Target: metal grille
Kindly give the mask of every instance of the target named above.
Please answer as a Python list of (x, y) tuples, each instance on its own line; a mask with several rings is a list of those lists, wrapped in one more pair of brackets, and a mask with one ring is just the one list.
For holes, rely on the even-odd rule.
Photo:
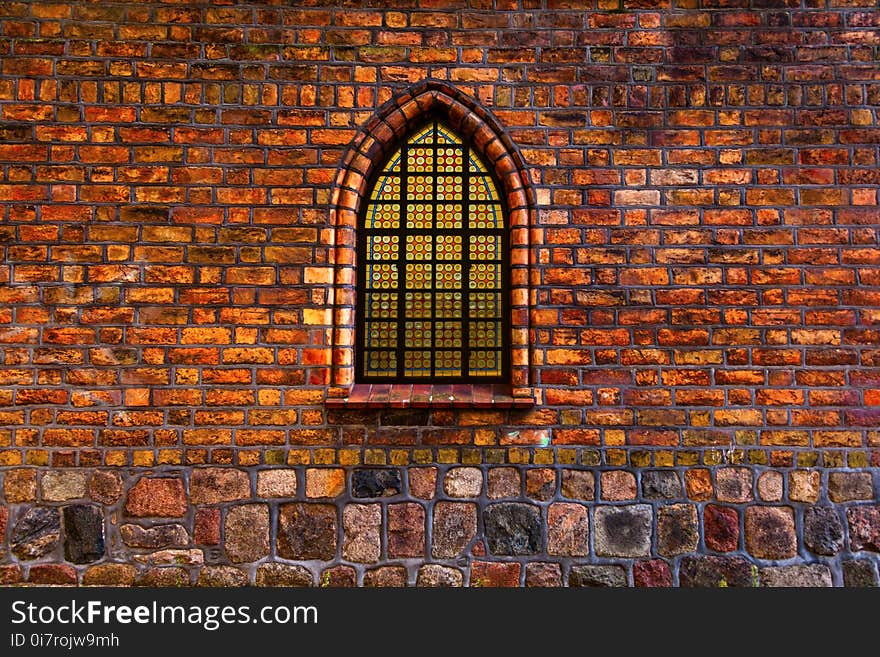
[(358, 222), (358, 350), (357, 377), (359, 381), (379, 382), (402, 381), (506, 381), (509, 369), (507, 294), (509, 275), (506, 211), (495, 181), (478, 154), (441, 122), (432, 121), (409, 137), (373, 181), (367, 203)]

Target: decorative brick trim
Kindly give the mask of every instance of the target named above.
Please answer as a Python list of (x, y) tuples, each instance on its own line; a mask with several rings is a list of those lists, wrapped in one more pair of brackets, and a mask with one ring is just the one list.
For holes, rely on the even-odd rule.
[(356, 255), (355, 251), (357, 219), (368, 190), (367, 186), (377, 170), (411, 130), (428, 115), (439, 115), (480, 153), (493, 169), (506, 197), (510, 238), (511, 287), (510, 292), (511, 334), (511, 380), (515, 397), (530, 396), (535, 358), (530, 347), (530, 308), (534, 301), (530, 283), (534, 259), (532, 226), (534, 201), (524, 163), (515, 146), (491, 114), (464, 93), (447, 83), (429, 79), (421, 82), (384, 105), (360, 130), (341, 161), (331, 199), (331, 251), (335, 272), (331, 304), (333, 308), (332, 348), (333, 386), (329, 396), (342, 396), (354, 382), (354, 359)]

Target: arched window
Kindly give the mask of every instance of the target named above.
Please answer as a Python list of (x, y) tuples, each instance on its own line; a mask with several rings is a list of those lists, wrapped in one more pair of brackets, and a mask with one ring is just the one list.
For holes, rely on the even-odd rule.
[(510, 381), (508, 292), (510, 272), (507, 211), (497, 180), (475, 149), (437, 118), (409, 134), (371, 181), (358, 219), (357, 268), (357, 303), (355, 377), (358, 382), (493, 382)]

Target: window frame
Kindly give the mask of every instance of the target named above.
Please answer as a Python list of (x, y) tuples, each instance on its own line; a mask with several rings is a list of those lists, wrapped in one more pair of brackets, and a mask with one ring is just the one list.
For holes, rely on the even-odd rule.
[[(474, 385), (511, 383), (511, 285), (510, 216), (504, 187), (493, 168), (473, 142), (449, 125), (439, 113), (430, 112), (411, 124), (404, 135), (396, 141), (366, 181), (364, 200), (358, 211), (356, 230), (356, 260), (354, 345), (354, 380), (356, 385), (383, 384), (469, 384)], [(467, 221), (470, 203), (468, 155), (470, 151), (478, 159), (495, 186), (496, 199), (491, 200), (501, 205), (502, 225), (500, 229), (484, 229), (486, 234), (499, 235), (501, 239), (500, 254), (501, 277), (500, 288), (496, 288), (501, 297), (501, 334), (500, 347), (501, 369), (499, 375), (485, 376), (465, 374), (469, 366), (469, 315), (467, 311), (467, 295), (471, 292), (465, 279), (462, 285), (461, 346), (461, 376), (446, 376), (434, 374), (434, 355), (439, 350), (433, 343), (430, 349), (432, 374), (422, 376), (408, 376), (404, 373), (405, 335), (405, 323), (408, 319), (403, 308), (402, 298), (406, 291), (405, 270), (398, 270), (398, 286), (392, 290), (398, 295), (398, 315), (395, 321), (397, 336), (396, 358), (397, 374), (387, 376), (366, 376), (363, 364), (366, 353), (366, 346), (362, 339), (366, 330), (367, 258), (367, 239), (376, 229), (366, 229), (366, 220), (370, 196), (399, 148), (401, 157), (400, 181), (401, 189), (401, 217), (398, 229), (386, 229), (387, 233), (400, 236), (399, 244), (400, 254), (405, 253), (405, 236), (413, 234), (426, 234), (433, 235), (453, 233), (462, 235), (462, 253), (463, 279), (467, 276), (467, 269), (470, 259), (467, 237), (480, 233), (480, 229), (469, 229)], [(405, 220), (407, 168), (406, 151), (410, 138), (431, 124), (442, 126), (460, 140), (463, 154), (462, 229), (407, 229)], [(436, 207), (441, 202), (435, 197), (427, 202)], [(435, 323), (438, 319), (433, 311), (428, 321)], [(397, 262), (405, 262), (404, 257), (399, 257)], [(432, 148), (435, 152), (438, 146), (434, 143)], [(432, 286), (431, 293), (438, 289)]]

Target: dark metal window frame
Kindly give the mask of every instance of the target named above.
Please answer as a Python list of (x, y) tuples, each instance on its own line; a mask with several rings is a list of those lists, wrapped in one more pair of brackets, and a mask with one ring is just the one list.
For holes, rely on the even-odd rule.
[[(359, 211), (357, 229), (357, 290), (355, 337), (355, 382), (362, 383), (501, 383), (510, 381), (510, 238), (509, 211), (503, 189), (493, 170), (476, 148), (458, 133), (447, 126), (438, 115), (427, 116), (397, 144), (390, 155), (368, 180), (366, 199)], [(436, 235), (462, 235), (462, 286), (458, 289), (462, 292), (461, 375), (447, 376), (434, 373), (436, 352), (456, 349), (436, 346), (436, 332), (433, 327), (438, 322), (460, 320), (449, 318), (437, 318), (433, 312), (431, 318), (417, 318), (432, 324), (432, 347), (418, 350), (431, 352), (431, 374), (422, 376), (405, 375), (405, 312), (406, 274), (406, 236), (415, 234)], [(406, 197), (408, 172), (407, 163), (408, 140), (430, 124), (441, 125), (461, 141), (463, 169), (462, 174), (462, 220), (460, 229), (410, 229), (406, 227), (407, 206), (410, 202)], [(396, 356), (397, 373), (393, 376), (368, 376), (364, 374), (363, 360), (366, 356), (367, 237), (371, 235), (398, 235), (398, 285), (395, 291), (398, 296), (397, 311), (396, 326), (397, 337)], [(501, 287), (495, 290), (501, 294), (500, 318), (501, 328), (500, 352), (501, 376), (485, 376), (467, 374), (471, 362), (469, 296), (472, 292), (488, 292), (488, 289), (469, 289), (470, 248), (469, 235), (500, 235)], [(372, 193), (398, 147), (401, 151), (400, 178), (400, 221), (397, 229), (366, 229), (366, 217)], [(471, 174), (468, 164), (468, 149), (479, 159), (493, 181), (501, 208), (503, 224), (501, 228), (469, 229), (470, 191)], [(429, 201), (421, 199), (411, 202), (434, 207), (436, 224), (436, 205), (451, 203), (436, 199), (436, 179), (443, 173), (436, 172), (438, 147), (449, 149), (450, 145), (438, 145), (435, 140), (431, 148), (434, 152), (432, 177), (434, 188), (433, 198)], [(434, 278), (430, 290), (434, 299), (438, 289)], [(443, 262), (433, 258), (419, 261), (435, 265)], [(445, 287), (443, 291), (457, 291)]]

